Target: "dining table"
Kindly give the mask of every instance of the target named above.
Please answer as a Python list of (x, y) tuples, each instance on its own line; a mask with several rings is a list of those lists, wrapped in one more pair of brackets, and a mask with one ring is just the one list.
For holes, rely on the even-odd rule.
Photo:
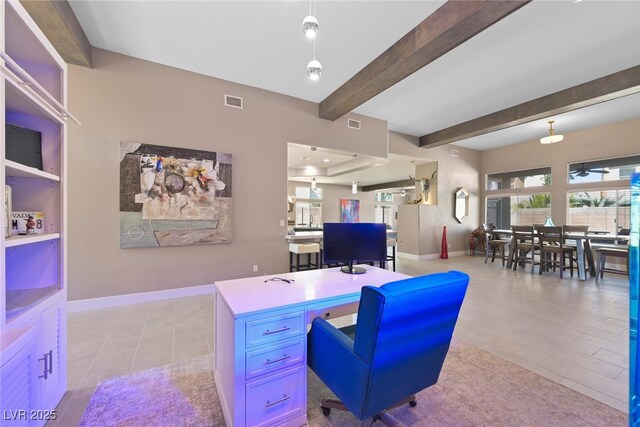
[[(595, 265), (591, 248), (592, 243), (608, 247), (625, 248), (629, 240), (629, 235), (615, 235), (595, 233), (564, 233), (565, 240), (575, 241), (578, 276), (579, 280), (584, 281), (587, 279), (587, 269), (591, 278), (596, 276)], [(506, 267), (510, 269), (513, 265), (513, 261), (515, 253), (515, 241), (512, 237), (509, 246), (509, 255)], [(508, 236), (512, 236), (512, 231), (511, 229), (495, 229), (491, 231), (495, 239), (501, 235)]]

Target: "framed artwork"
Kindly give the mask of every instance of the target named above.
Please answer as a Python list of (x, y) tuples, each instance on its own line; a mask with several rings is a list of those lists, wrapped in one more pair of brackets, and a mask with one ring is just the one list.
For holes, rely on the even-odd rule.
[(129, 248), (196, 245), (227, 243), (231, 242), (232, 174), (232, 154), (127, 142), (121, 142), (120, 163), (120, 248)]
[(358, 223), (360, 218), (359, 217), (359, 210), (360, 200), (346, 199), (340, 199), (341, 221), (343, 223)]

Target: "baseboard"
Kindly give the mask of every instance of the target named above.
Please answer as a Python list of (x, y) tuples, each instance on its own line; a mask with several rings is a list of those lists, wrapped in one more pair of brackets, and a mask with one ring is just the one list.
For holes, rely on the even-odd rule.
[(113, 307), (132, 304), (157, 301), (169, 299), (209, 294), (214, 292), (214, 285), (204, 285), (148, 292), (113, 296), (98, 298), (70, 301), (67, 304), (67, 311), (72, 312)]
[[(398, 252), (397, 255), (398, 257), (413, 260), (421, 261), (423, 260), (440, 259), (440, 254), (437, 253), (435, 254), (417, 255), (408, 253)], [(449, 252), (448, 255), (450, 257), (455, 257), (467, 255), (467, 251), (456, 251), (454, 252)]]

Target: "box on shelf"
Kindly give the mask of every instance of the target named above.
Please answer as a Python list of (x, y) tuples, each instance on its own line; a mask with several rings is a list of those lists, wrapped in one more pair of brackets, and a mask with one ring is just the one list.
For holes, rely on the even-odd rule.
[(41, 132), (8, 123), (5, 124), (5, 155), (6, 159), (31, 167), (43, 170), (43, 164), (41, 144), (42, 137)]
[(44, 212), (12, 212), (11, 216), (12, 220), (11, 228), (13, 236), (14, 235), (42, 234), (45, 233)]

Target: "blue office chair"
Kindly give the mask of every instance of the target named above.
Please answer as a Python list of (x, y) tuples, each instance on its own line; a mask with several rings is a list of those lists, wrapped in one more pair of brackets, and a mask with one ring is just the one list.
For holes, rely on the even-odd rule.
[(469, 280), (469, 275), (456, 271), (450, 271), (407, 279), (386, 284), (378, 288), (366, 285), (362, 288), (356, 325), (338, 329), (322, 318), (315, 318), (308, 336), (308, 365), (341, 401), (326, 399), (321, 400), (321, 407), (325, 416), (329, 415), (331, 408), (348, 410), (361, 421), (371, 418), (371, 425), (378, 419), (388, 425), (402, 425), (385, 411), (390, 408), (406, 403), (417, 405), (414, 394), (436, 383), (445, 359)]

